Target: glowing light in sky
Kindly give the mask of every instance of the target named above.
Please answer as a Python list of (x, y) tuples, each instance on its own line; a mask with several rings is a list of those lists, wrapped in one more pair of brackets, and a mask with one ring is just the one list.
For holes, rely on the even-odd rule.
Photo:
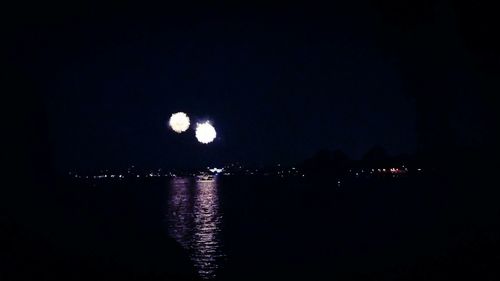
[(190, 124), (190, 120), (188, 116), (183, 112), (177, 112), (179, 113), (175, 113), (170, 117), (169, 124), (173, 131), (178, 132), (176, 133), (181, 133), (185, 131), (189, 128)]
[(196, 136), (197, 140), (201, 143), (207, 144), (213, 141), (216, 137), (216, 132), (214, 127), (207, 121), (208, 122), (201, 123), (197, 123), (196, 132)]

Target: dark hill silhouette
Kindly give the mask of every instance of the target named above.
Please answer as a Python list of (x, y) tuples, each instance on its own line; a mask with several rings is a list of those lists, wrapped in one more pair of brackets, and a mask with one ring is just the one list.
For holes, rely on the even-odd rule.
[(351, 163), (351, 161), (347, 155), (341, 150), (337, 150), (331, 151), (327, 149), (322, 149), (316, 153), (313, 157), (304, 161), (301, 166), (304, 172), (310, 175), (326, 175), (335, 177), (340, 176), (344, 174)]

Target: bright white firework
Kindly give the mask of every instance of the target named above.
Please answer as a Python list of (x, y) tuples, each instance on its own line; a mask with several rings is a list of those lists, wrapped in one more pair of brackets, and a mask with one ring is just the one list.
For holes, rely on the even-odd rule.
[(170, 117), (169, 124), (173, 131), (178, 132), (176, 133), (181, 133), (185, 131), (189, 128), (190, 124), (190, 120), (188, 116), (183, 112), (177, 112), (179, 113), (175, 113)]
[(196, 136), (197, 140), (201, 143), (207, 144), (213, 141), (216, 137), (216, 131), (214, 127), (207, 121), (208, 122), (201, 123), (197, 123), (196, 132)]

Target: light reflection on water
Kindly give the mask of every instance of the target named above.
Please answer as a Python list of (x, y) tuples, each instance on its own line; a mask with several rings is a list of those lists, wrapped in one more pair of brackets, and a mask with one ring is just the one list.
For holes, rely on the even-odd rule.
[(220, 260), (224, 255), (221, 243), (220, 235), (222, 223), (222, 214), (219, 209), (218, 185), (216, 180), (197, 180), (186, 178), (175, 178), (171, 180), (169, 188), (169, 200), (167, 217), (169, 229), (169, 234), (180, 243), (183, 247), (189, 251), (192, 260), (200, 276), (205, 279), (214, 279)]

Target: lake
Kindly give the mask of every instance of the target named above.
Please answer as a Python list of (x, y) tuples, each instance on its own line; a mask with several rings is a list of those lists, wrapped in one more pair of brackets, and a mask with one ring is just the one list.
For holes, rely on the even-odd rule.
[(249, 280), (259, 278), (318, 278), (326, 276), (333, 278), (372, 275), (382, 272), (409, 270), (419, 256), (435, 254), (445, 250), (449, 227), (443, 223), (447, 221), (446, 205), (442, 194), (436, 192), (430, 197), (431, 188), (427, 188), (417, 179), (398, 179), (383, 181), (353, 180), (341, 181), (324, 179), (319, 180), (297, 177), (282, 178), (268, 177), (220, 177), (213, 180), (198, 180), (194, 178), (172, 178), (166, 183), (167, 193), (164, 223), (170, 236), (176, 240), (186, 250), (200, 276), (209, 280)]
[[(78, 276), (82, 280), (92, 280), (99, 276), (104, 280), (144, 280), (152, 277), (156, 280), (218, 280), (441, 280), (456, 279), (464, 274), (471, 277), (488, 275), (484, 280), (498, 280), (491, 277), (498, 265), (499, 233), (497, 195), (475, 184), (476, 178), (466, 181), (458, 181), (436, 176), (417, 176), (397, 178), (355, 178), (339, 179), (328, 177), (221, 176), (211, 180), (201, 180), (191, 177), (62, 180), (32, 196), (24, 197), (24, 227), (10, 231), (11, 249), (19, 257), (34, 256), (32, 268), (23, 279), (30, 280), (41, 272), (49, 279), (53, 276)], [(20, 258), (16, 272), (21, 272), (27, 262)]]

